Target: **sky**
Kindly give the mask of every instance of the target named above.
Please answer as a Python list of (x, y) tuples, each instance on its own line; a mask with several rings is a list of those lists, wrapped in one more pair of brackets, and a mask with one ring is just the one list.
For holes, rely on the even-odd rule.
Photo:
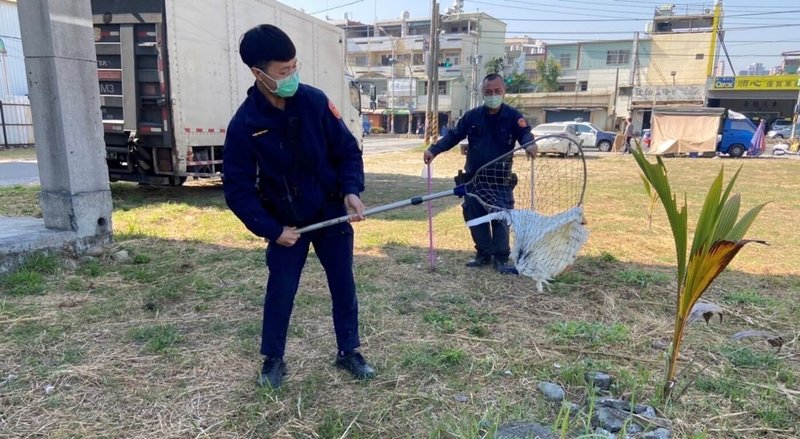
[[(699, 12), (713, 7), (713, 0), (690, 0), (682, 2), (643, 0), (464, 0), (464, 12), (484, 12), (507, 23), (507, 36), (527, 36), (553, 43), (613, 39), (632, 39), (635, 31), (644, 31), (647, 23), (652, 17), (655, 6), (668, 3), (676, 5), (676, 14)], [(725, 41), (736, 74), (752, 63), (761, 62), (766, 70), (781, 64), (781, 52), (800, 50), (800, 0), (723, 0)], [(398, 19), (405, 10), (414, 18), (430, 16), (431, 0), (278, 0), (322, 19), (343, 19), (346, 12), (351, 20), (369, 24), (376, 20)], [(440, 10), (443, 14), (453, 4), (451, 0), (440, 0)], [(730, 74), (732, 69), (726, 64), (726, 74)]]

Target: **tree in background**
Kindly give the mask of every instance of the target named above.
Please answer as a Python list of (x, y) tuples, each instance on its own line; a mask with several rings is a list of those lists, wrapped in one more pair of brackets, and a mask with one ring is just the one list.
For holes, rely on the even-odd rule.
[(504, 68), (504, 61), (502, 57), (496, 57), (498, 58), (493, 58), (485, 64), (486, 74), (490, 74), (494, 73), (501, 74)]
[(558, 85), (558, 80), (561, 76), (562, 70), (560, 63), (553, 58), (548, 57), (545, 59), (539, 59), (536, 63), (540, 78), (539, 82), (544, 92), (549, 92), (558, 91), (559, 83)]
[(514, 73), (509, 77), (505, 79), (506, 89), (508, 93), (520, 93), (531, 92), (534, 87), (528, 77), (524, 74), (518, 73)]

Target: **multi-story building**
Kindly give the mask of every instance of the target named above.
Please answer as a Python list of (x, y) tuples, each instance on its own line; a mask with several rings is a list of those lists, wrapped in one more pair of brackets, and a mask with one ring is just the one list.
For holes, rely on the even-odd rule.
[[(427, 102), (427, 65), (430, 55), (430, 18), (413, 19), (405, 12), (399, 20), (384, 20), (371, 24), (348, 21), (334, 23), (346, 31), (348, 64), (354, 77), (362, 83), (362, 110), (372, 127), (381, 126), (388, 132), (401, 133), (417, 133), (423, 125)], [(479, 82), (485, 74), (485, 64), (490, 60), (503, 57), (506, 24), (484, 13), (465, 13), (456, 8), (441, 16), (439, 27), (438, 83), (436, 87), (440, 126), (450, 126), (469, 109), (477, 104)]]
[(550, 44), (546, 45), (546, 57), (557, 61), (561, 67), (561, 75), (558, 79), (558, 90), (553, 92), (516, 95), (516, 104), (524, 110), (533, 123), (583, 119), (605, 129), (618, 129), (626, 116), (633, 116), (636, 132), (649, 127), (652, 107), (658, 105), (704, 105), (707, 78), (713, 73), (714, 52), (712, 41), (713, 14), (703, 11), (697, 14), (676, 15), (669, 6), (656, 8), (653, 20), (644, 34), (635, 33), (632, 39)]
[(545, 56), (546, 45), (544, 41), (524, 36), (522, 37), (506, 38), (505, 43), (505, 51), (504, 74), (507, 78), (515, 74), (521, 74), (525, 76), (531, 84), (534, 91), (539, 78), (537, 68), (537, 62)]
[(751, 63), (746, 69), (738, 71), (740, 76), (760, 76), (769, 75), (769, 70), (765, 69), (762, 63)]

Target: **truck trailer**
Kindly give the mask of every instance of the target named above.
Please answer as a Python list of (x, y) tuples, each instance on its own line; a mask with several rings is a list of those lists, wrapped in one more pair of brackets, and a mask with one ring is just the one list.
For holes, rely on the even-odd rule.
[(358, 86), (348, 74), (346, 65), (344, 31), (335, 26), (273, 0), (91, 0), (106, 155), (110, 181), (130, 181), (154, 185), (180, 185), (188, 178), (221, 177), (224, 172), (222, 152), (228, 122), (254, 83), (254, 78), (239, 56), (238, 47), (242, 35), (253, 26), (266, 23), (278, 26), (292, 38), (302, 65), (300, 81), (323, 90), (340, 110), (343, 119), (356, 138), (361, 140), (360, 95)]

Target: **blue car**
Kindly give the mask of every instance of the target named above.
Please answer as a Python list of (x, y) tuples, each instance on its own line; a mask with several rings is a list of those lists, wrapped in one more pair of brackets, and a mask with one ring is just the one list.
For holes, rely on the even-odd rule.
[(577, 133), (579, 139), (579, 143), (582, 148), (591, 147), (595, 147), (604, 152), (611, 151), (617, 133), (604, 131), (587, 122), (561, 122), (573, 127)]

